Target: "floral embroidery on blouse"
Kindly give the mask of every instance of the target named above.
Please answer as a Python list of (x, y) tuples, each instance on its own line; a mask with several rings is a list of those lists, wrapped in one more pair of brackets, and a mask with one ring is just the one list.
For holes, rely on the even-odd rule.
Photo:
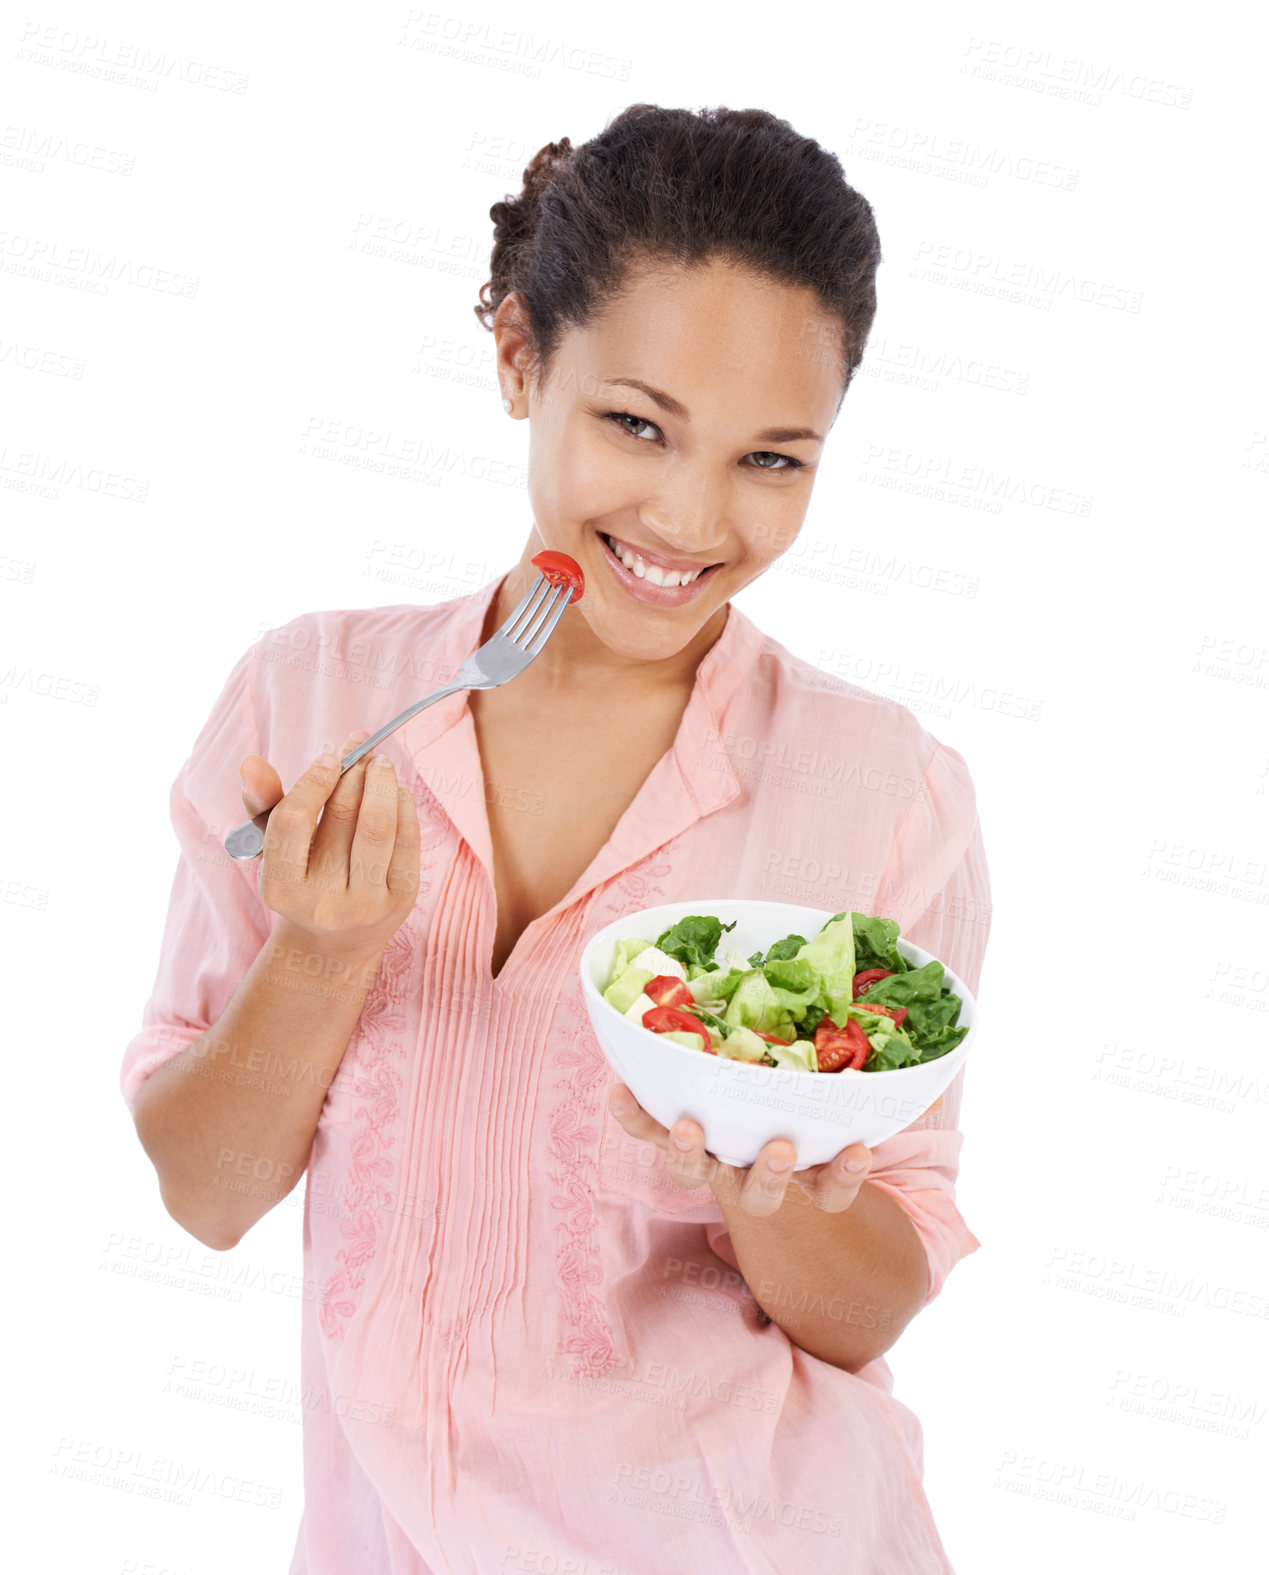
[(355, 1039), (345, 1054), (353, 1058), (352, 1094), (359, 1100), (351, 1117), (358, 1131), (353, 1138), (342, 1193), (344, 1216), (338, 1229), (347, 1244), (334, 1253), (340, 1268), (327, 1278), (318, 1301), (322, 1326), (328, 1338), (342, 1337), (347, 1319), (355, 1309), (354, 1293), (361, 1289), (378, 1240), (379, 1209), (392, 1206), (390, 1183), (396, 1169), (389, 1155), (394, 1141), (392, 1132), (401, 1102), (403, 1045), (399, 1035), (407, 1026), (406, 1018), (397, 1008), (406, 995), (418, 937), (413, 913), (387, 944), (374, 986), (368, 994)]

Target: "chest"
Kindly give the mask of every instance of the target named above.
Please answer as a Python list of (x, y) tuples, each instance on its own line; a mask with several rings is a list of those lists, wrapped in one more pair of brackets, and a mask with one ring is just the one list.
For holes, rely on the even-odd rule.
[(691, 692), (686, 690), (637, 707), (611, 705), (587, 715), (549, 704), (508, 706), (497, 691), (472, 693), (471, 707), (481, 760), (493, 858), (497, 913), (491, 972), (498, 975), (524, 929), (564, 897), (602, 849), (659, 760), (672, 746)]

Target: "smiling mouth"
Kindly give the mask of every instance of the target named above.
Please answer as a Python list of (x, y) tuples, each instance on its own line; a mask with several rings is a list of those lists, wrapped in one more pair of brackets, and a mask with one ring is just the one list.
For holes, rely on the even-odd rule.
[(667, 588), (675, 588), (692, 583), (723, 565), (719, 563), (704, 566), (684, 576), (678, 570), (666, 570), (655, 564), (646, 562), (639, 554), (606, 533), (600, 532), (601, 537), (610, 553), (620, 561), (627, 570), (651, 584)]

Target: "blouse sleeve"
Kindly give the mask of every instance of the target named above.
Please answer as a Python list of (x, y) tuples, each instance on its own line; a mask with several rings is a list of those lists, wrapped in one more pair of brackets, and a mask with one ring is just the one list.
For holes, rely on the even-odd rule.
[(124, 1050), (120, 1083), (124, 1101), (133, 1113), (142, 1083), (156, 1068), (185, 1049), (218, 1020), (270, 934), (274, 917), (257, 894), (257, 860), (236, 860), (224, 851), (223, 838), (246, 818), (238, 766), (247, 753), (263, 753), (253, 693), (254, 664), (260, 647), (258, 641), (237, 661), (170, 790), (169, 810), (179, 849), (153, 990), (142, 1014), (142, 1028)]
[[(989, 876), (973, 786), (965, 762), (956, 751), (939, 744), (923, 777), (924, 790), (903, 822), (874, 900), (874, 913), (897, 920), (902, 936), (936, 957), (962, 979), (976, 1001), (991, 919)], [(873, 1162), (866, 1181), (891, 1195), (908, 1214), (925, 1249), (929, 1268), (929, 1288), (923, 1307), (937, 1297), (954, 1265), (981, 1245), (956, 1207), (955, 1192), (963, 1134), (958, 1128), (963, 1083), (971, 1054), (945, 1092), (920, 1119), (872, 1148)]]

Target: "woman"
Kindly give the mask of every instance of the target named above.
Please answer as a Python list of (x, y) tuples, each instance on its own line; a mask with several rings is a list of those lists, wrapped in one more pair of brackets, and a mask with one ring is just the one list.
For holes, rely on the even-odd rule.
[[(764, 111), (677, 111), (637, 104), (584, 146), (547, 145), (530, 164), (521, 196), (491, 208), (497, 236), (478, 315), (494, 332), (504, 408), (530, 423), (532, 531), (514, 570), (449, 603), (309, 613), (261, 638), (240, 658), (174, 786), (170, 805), (182, 848), (156, 987), (121, 1083), (172, 1215), (208, 1245), (228, 1249), (306, 1173), (302, 1352), (306, 1499), (291, 1575), (476, 1575), (515, 1570), (653, 1575), (685, 1569), (923, 1574), (950, 1569), (921, 1486), (922, 1435), (882, 1356), (976, 1241), (954, 1205), (961, 1073), (935, 1107), (893, 1139), (796, 1173), (793, 1145), (777, 1139), (744, 1171), (712, 1161), (692, 1120), (666, 1131), (611, 1077), (579, 994), (578, 956), (591, 934), (630, 910), (700, 895), (768, 896), (886, 915), (976, 990), (989, 928), (988, 876), (968, 770), (902, 706), (828, 677), (765, 635), (730, 602), (797, 539), (822, 452), (871, 328), (879, 247), (871, 210), (831, 155)], [(352, 745), (445, 678), (501, 623), (536, 576), (530, 558), (549, 546), (577, 559), (587, 584), (532, 667), (501, 690), (453, 695), (415, 718), (341, 779), (333, 757), (312, 761), (313, 727)], [(248, 813), (276, 803), (261, 864), (232, 862), (219, 844), (241, 814), (230, 776), (239, 761)], [(691, 589), (654, 586), (663, 562), (700, 572)]]

